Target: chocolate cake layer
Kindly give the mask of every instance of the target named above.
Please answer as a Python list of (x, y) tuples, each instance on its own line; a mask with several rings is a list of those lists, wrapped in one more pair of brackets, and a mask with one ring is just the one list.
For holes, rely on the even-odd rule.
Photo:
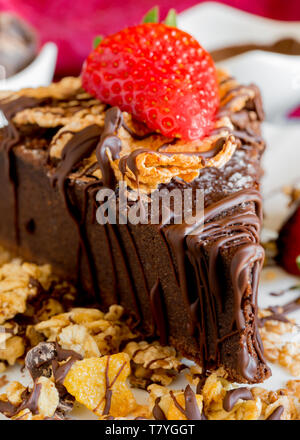
[[(92, 100), (81, 91), (61, 97), (22, 97), (21, 91), (16, 100), (2, 100), (1, 105), (9, 124), (0, 131), (0, 243), (22, 257), (38, 263), (51, 263), (56, 273), (79, 284), (82, 295), (81, 301), (99, 303), (101, 307), (120, 302), (132, 315), (144, 335), (158, 337), (165, 344), (172, 344), (186, 356), (196, 361), (208, 369), (224, 366), (233, 380), (253, 383), (263, 381), (270, 373), (263, 356), (263, 350), (257, 329), (256, 315), (257, 309), (256, 300), (258, 280), (264, 256), (259, 240), (261, 216), (261, 199), (259, 194), (260, 160), (265, 146), (260, 134), (262, 112), (258, 90), (253, 86), (251, 98), (247, 98), (244, 107), (232, 114), (225, 105), (219, 110), (230, 117), (233, 127), (232, 135), (239, 139), (240, 146), (223, 168), (202, 168), (198, 177), (189, 183), (177, 178), (166, 184), (160, 185), (160, 189), (202, 189), (205, 195), (204, 228), (196, 235), (191, 233), (197, 225), (178, 224), (111, 224), (99, 225), (95, 218), (95, 198), (98, 190), (114, 180), (106, 158), (103, 154), (103, 144), (116, 158), (121, 151), (121, 141), (116, 134), (116, 127), (122, 124), (120, 112), (113, 110), (104, 127), (99, 123), (90, 123), (75, 132), (70, 129), (57, 135), (58, 130), (83, 109), (91, 116)], [(70, 136), (60, 158), (49, 157), (50, 146), (66, 134)], [(241, 86), (231, 99), (240, 98), (246, 91)], [(96, 162), (85, 163), (85, 159), (96, 151)], [(96, 177), (94, 170), (99, 168), (98, 159), (102, 170), (102, 180)], [(34, 113), (21, 110), (35, 108)], [(41, 115), (45, 116), (46, 122), (41, 123)], [(114, 190), (118, 197), (118, 185)]]

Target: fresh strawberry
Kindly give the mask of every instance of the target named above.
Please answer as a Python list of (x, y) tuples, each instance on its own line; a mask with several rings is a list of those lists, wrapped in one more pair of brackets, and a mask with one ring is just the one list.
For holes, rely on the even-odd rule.
[(283, 226), (279, 232), (279, 236), (277, 242), (278, 251), (278, 255), (277, 259), (280, 265), (282, 265), (288, 272), (296, 275), (300, 275), (299, 261), (300, 251), (300, 203), (297, 208), (292, 215)]
[(147, 23), (128, 28), (111, 36), (104, 38), (88, 57), (83, 66), (82, 75), (83, 86), (87, 91), (100, 100), (130, 113), (137, 119), (147, 124), (150, 129), (156, 130), (168, 137), (180, 137), (187, 140), (199, 139), (206, 135), (213, 126), (213, 122), (219, 103), (218, 87), (215, 67), (211, 57), (192, 36), (174, 27), (161, 23)]

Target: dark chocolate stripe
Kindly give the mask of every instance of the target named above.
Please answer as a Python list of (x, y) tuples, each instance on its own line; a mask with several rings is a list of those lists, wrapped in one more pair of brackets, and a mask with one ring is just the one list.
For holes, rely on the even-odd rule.
[(19, 244), (20, 237), (19, 236), (18, 204), (17, 179), (14, 160), (12, 153), (13, 148), (21, 141), (21, 137), (12, 120), (15, 115), (25, 109), (32, 108), (42, 104), (45, 100), (27, 97), (26, 96), (11, 100), (4, 99), (0, 100), (0, 111), (2, 111), (7, 121), (7, 125), (0, 127), (0, 132), (2, 139), (0, 139), (0, 150), (3, 150), (5, 154), (5, 167), (8, 179), (11, 186), (13, 203), (12, 205), (14, 210), (13, 214), (16, 243)]
[(282, 415), (284, 411), (284, 407), (281, 405), (277, 407), (273, 412), (266, 420), (280, 420)]
[[(218, 365), (220, 361), (219, 345), (226, 339), (238, 334), (242, 335), (246, 325), (243, 313), (243, 299), (248, 287), (249, 269), (252, 265), (252, 295), (251, 304), (256, 307), (257, 275), (263, 261), (264, 256), (263, 249), (258, 244), (261, 213), (261, 197), (256, 190), (242, 190), (227, 197), (205, 209), (203, 217), (194, 225), (171, 225), (164, 228), (164, 233), (175, 255), (178, 270), (180, 287), (185, 301), (190, 312), (190, 333), (194, 334), (197, 326), (199, 339), (199, 349), (207, 363), (207, 368), (211, 364)], [(235, 303), (234, 307), (235, 313), (232, 322), (232, 328), (228, 334), (219, 335), (220, 329), (217, 310), (223, 309), (221, 280), (219, 274), (218, 263), (221, 250), (228, 246), (235, 247), (235, 254), (232, 259), (230, 272), (234, 293)], [(255, 380), (259, 361), (264, 362), (261, 345), (258, 335), (255, 331), (253, 338), (253, 344), (257, 354), (258, 360), (250, 355), (246, 343), (246, 335), (242, 337), (243, 343), (242, 348), (238, 355), (238, 364), (239, 374), (251, 381)], [(189, 297), (191, 289), (188, 279), (188, 264), (187, 256), (194, 271), (194, 276), (197, 282), (197, 297), (192, 304)], [(244, 206), (243, 210), (216, 220), (222, 213), (240, 205)], [(207, 263), (202, 250), (203, 243), (213, 240)], [(207, 322), (210, 322), (210, 343), (208, 339)], [(196, 227), (204, 223), (203, 229), (198, 232)], [(211, 338), (215, 341), (213, 351)], [(190, 235), (193, 231), (197, 231), (195, 235)], [(252, 211), (254, 206), (257, 211)]]
[(162, 409), (160, 408), (159, 403), (161, 399), (160, 397), (156, 399), (155, 402), (154, 409), (153, 407), (152, 413), (156, 421), (157, 420), (167, 420), (167, 418)]
[(253, 396), (249, 388), (243, 387), (235, 389), (226, 392), (223, 402), (223, 409), (228, 412), (230, 412), (238, 401), (239, 400), (253, 400)]

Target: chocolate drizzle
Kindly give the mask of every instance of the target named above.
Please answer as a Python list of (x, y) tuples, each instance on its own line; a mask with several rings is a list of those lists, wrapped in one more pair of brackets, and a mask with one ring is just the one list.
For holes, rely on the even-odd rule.
[(211, 54), (214, 60), (219, 62), (226, 59), (230, 57), (236, 56), (249, 51), (254, 50), (261, 50), (265, 51), (278, 53), (292, 55), (300, 55), (300, 42), (294, 39), (289, 38), (285, 38), (275, 42), (275, 43), (269, 45), (249, 44), (240, 45), (232, 46), (214, 50)]
[[(259, 336), (256, 331), (256, 324), (253, 322), (254, 332), (252, 338), (254, 347), (258, 356), (258, 360), (251, 356), (247, 347), (246, 320), (242, 310), (246, 299), (254, 311), (256, 310), (256, 295), (258, 279), (258, 272), (263, 264), (264, 254), (262, 247), (258, 244), (261, 214), (261, 196), (257, 191), (248, 189), (236, 192), (206, 208), (202, 217), (193, 225), (184, 224), (167, 226), (162, 230), (175, 255), (177, 263), (178, 280), (187, 308), (190, 312), (190, 334), (199, 337), (199, 348), (207, 368), (218, 365), (220, 361), (219, 344), (239, 334), (244, 342), (238, 355), (238, 368), (241, 375), (249, 381), (255, 381), (259, 361), (264, 362), (262, 347)], [(219, 275), (219, 255), (228, 248), (234, 253), (231, 258), (230, 276), (234, 292), (234, 313), (230, 331), (224, 334), (220, 334), (219, 315), (223, 312), (222, 281)], [(197, 281), (197, 297), (192, 303), (189, 296), (192, 288), (189, 284), (189, 275), (191, 268), (194, 272), (194, 277)], [(214, 350), (207, 334), (207, 318), (214, 329)], [(205, 257), (205, 246), (211, 242), (208, 263)], [(243, 207), (223, 218), (221, 213), (231, 211), (239, 205)], [(252, 278), (252, 287), (248, 283), (250, 274)], [(249, 287), (251, 291), (251, 297), (247, 298)], [(196, 235), (190, 235), (197, 230)], [(202, 224), (202, 229), (197, 231)]]
[[(72, 409), (73, 397), (68, 394), (63, 384), (66, 375), (75, 361), (83, 359), (81, 355), (71, 350), (63, 350), (57, 343), (51, 342), (41, 342), (27, 353), (25, 360), (25, 365), (29, 372), (33, 380), (33, 387), (30, 392), (27, 388), (22, 395), (22, 402), (18, 405), (14, 405), (8, 401), (0, 401), (0, 412), (10, 418), (15, 416), (23, 410), (28, 409), (34, 415), (39, 413), (38, 402), (42, 388), (42, 384), (37, 381), (41, 377), (51, 377), (53, 372), (54, 381), (59, 393), (60, 401), (57, 409), (57, 413), (52, 417), (61, 419), (64, 413)], [(58, 362), (68, 361), (60, 365)]]
[(268, 309), (271, 313), (271, 314), (265, 317), (261, 318), (258, 319), (258, 323), (259, 327), (263, 327), (266, 322), (272, 320), (286, 323), (290, 322), (286, 315), (300, 309), (300, 297), (299, 297), (292, 301), (291, 301), (284, 305), (280, 306), (272, 306), (268, 307)]
[[(185, 416), (187, 420), (206, 420), (205, 414), (201, 413), (197, 401), (196, 396), (189, 384), (184, 391), (184, 395), (185, 407), (183, 408), (174, 395), (173, 391), (170, 391), (170, 395), (176, 408)], [(168, 420), (165, 414), (159, 405), (161, 398), (157, 398), (154, 407), (152, 411), (153, 417), (154, 415), (155, 420)]]
[(159, 405), (159, 403), (161, 399), (159, 396), (155, 401), (155, 403), (154, 407), (152, 411), (153, 417), (154, 415), (155, 420), (167, 420), (167, 418), (163, 411)]
[(93, 124), (84, 128), (78, 132), (74, 133), (73, 137), (67, 142), (63, 149), (60, 162), (55, 172), (51, 177), (51, 180), (53, 185), (57, 184), (63, 194), (65, 191), (65, 183), (68, 176), (74, 168), (77, 165), (86, 157), (90, 155), (95, 148), (103, 130), (97, 125)]
[(114, 173), (110, 165), (108, 156), (107, 155), (107, 150), (109, 150), (113, 161), (118, 158), (122, 147), (121, 141), (116, 134), (123, 123), (123, 118), (122, 113), (118, 107), (113, 107), (106, 111), (105, 118), (105, 125), (100, 141), (97, 146), (96, 151), (96, 155), (102, 174), (102, 179), (104, 186), (110, 188), (114, 188), (116, 184)]
[[(36, 387), (36, 383), (41, 376), (45, 377), (49, 377), (53, 376), (56, 387), (59, 393), (60, 400), (57, 412), (61, 415), (71, 410), (73, 406), (74, 398), (68, 393), (63, 384), (65, 378), (73, 364), (78, 360), (82, 360), (82, 356), (78, 353), (72, 350), (66, 350), (62, 348), (55, 342), (41, 342), (27, 353), (25, 360), (25, 365), (29, 372), (35, 384), (33, 390), (30, 394), (29, 398), (24, 400), (21, 408), (29, 408), (33, 413), (34, 404), (38, 399), (38, 393)], [(20, 408), (16, 411), (19, 412)]]
[(277, 407), (273, 412), (266, 420), (279, 420), (281, 419), (281, 415), (282, 415), (284, 411), (284, 407), (281, 405)]
[(110, 356), (107, 356), (107, 361), (105, 371), (105, 392), (104, 399), (101, 399), (99, 403), (95, 409), (92, 411), (96, 412), (103, 403), (103, 400), (105, 403), (104, 408), (102, 414), (104, 416), (109, 414), (111, 407), (111, 402), (113, 393), (112, 388), (115, 383), (120, 375), (126, 364), (126, 362), (123, 363), (116, 374), (112, 381), (110, 383), (109, 374)]
[(12, 120), (15, 114), (25, 109), (35, 107), (44, 101), (28, 97), (20, 97), (13, 100), (0, 100), (0, 112), (2, 111), (8, 123), (2, 128), (0, 127), (1, 132), (0, 143), (0, 151), (3, 150), (5, 154), (5, 164), (6, 174), (10, 183), (13, 196), (13, 207), (14, 211), (13, 215), (14, 221), (15, 236), (17, 244), (19, 244), (19, 240), (18, 211), (18, 204), (17, 177), (14, 160), (12, 154), (12, 149), (20, 142), (21, 138), (20, 134)]
[(223, 407), (225, 411), (230, 412), (238, 401), (239, 400), (253, 400), (253, 396), (249, 388), (243, 387), (235, 389), (226, 392), (223, 402)]

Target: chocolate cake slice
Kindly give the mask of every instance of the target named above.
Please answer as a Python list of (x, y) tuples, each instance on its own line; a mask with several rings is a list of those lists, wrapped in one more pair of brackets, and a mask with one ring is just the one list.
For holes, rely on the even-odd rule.
[[(258, 281), (264, 255), (259, 239), (262, 212), (259, 180), (261, 175), (260, 160), (265, 146), (260, 134), (260, 125), (263, 115), (259, 91), (255, 86), (242, 86), (223, 72), (218, 72), (221, 104), (215, 128), (201, 146), (189, 146), (154, 133), (115, 107), (111, 108), (93, 98), (84, 91), (78, 78), (67, 78), (46, 88), (21, 90), (1, 97), (0, 105), (7, 122), (0, 132), (0, 244), (18, 255), (38, 263), (51, 262), (54, 272), (79, 284), (82, 301), (106, 306), (121, 303), (131, 315), (144, 336), (159, 338), (163, 344), (170, 344), (209, 370), (223, 365), (232, 380), (251, 383), (261, 382), (271, 374), (264, 359), (256, 321)], [(152, 207), (149, 194), (163, 189), (192, 190), (192, 212), (196, 202), (194, 194), (198, 188), (204, 195), (204, 212), (193, 225), (173, 222), (172, 205), (168, 217), (160, 206), (158, 223), (145, 222), (124, 224), (119, 218), (116, 224), (99, 224), (96, 195), (100, 189), (110, 189), (116, 197), (116, 204), (120, 203), (120, 181), (127, 183), (130, 199), (125, 208), (129, 208), (135, 196), (141, 202), (140, 207)]]

